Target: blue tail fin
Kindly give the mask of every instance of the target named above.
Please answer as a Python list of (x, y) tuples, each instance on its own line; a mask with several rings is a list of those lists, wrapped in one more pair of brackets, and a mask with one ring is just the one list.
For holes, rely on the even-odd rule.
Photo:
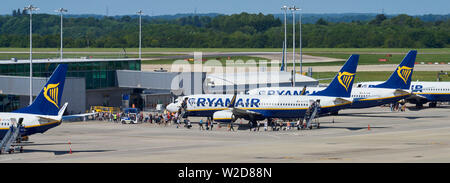
[(63, 92), (65, 80), (67, 68), (67, 64), (60, 64), (55, 70), (46, 84), (43, 88), (40, 93), (30, 106), (14, 111), (14, 112), (19, 113), (27, 113), (45, 115), (58, 115), (59, 109), (60, 109), (61, 99)]
[(411, 80), (413, 72), (417, 51), (415, 50), (411, 50), (404, 58), (403, 60), (398, 66), (387, 81), (378, 85), (373, 86), (371, 87), (377, 88), (381, 88), (402, 89), (408, 89), (410, 88)]
[(351, 55), (339, 72), (327, 88), (311, 95), (327, 96), (336, 97), (350, 97), (353, 83), (355, 78), (355, 75), (359, 58), (359, 55)]

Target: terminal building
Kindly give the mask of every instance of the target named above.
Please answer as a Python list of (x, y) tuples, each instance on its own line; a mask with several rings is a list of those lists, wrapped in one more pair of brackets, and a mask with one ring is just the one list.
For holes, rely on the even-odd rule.
[[(39, 59), (33, 60), (33, 97), (37, 96), (58, 64), (63, 63), (68, 65), (68, 70), (66, 74), (66, 80), (62, 97), (62, 102), (68, 102), (69, 106), (66, 110), (68, 114), (77, 114), (87, 112), (91, 106), (128, 107), (133, 106), (142, 110), (150, 110), (155, 108), (157, 104), (167, 104), (171, 102), (175, 96), (171, 90), (171, 83), (174, 77), (180, 76), (188, 78), (191, 78), (190, 73), (183, 74), (157, 71), (151, 72), (141, 72), (141, 60), (136, 58), (112, 59), (92, 59), (84, 58), (82, 59)], [(0, 112), (9, 112), (29, 105), (29, 60), (4, 60), (0, 62)], [(201, 81), (205, 80), (204, 73), (199, 73)]]
[[(289, 73), (279, 72), (279, 79), (275, 83), (262, 80), (255, 81), (245, 78), (252, 78), (252, 73), (240, 74), (229, 75), (217, 74), (208, 74), (204, 72), (186, 72), (182, 73), (162, 71), (141, 71), (141, 60), (137, 58), (109, 59), (99, 59), (83, 58), (81, 59), (39, 59), (33, 60), (33, 97), (37, 96), (58, 64), (62, 63), (69, 64), (61, 102), (68, 102), (67, 114), (77, 114), (87, 112), (91, 106), (130, 107), (134, 106), (145, 111), (154, 110), (157, 104), (166, 105), (178, 96), (183, 95), (213, 93), (219, 94), (224, 93), (231, 93), (236, 90), (240, 93), (244, 93), (253, 88), (263, 86), (291, 86), (292, 78)], [(9, 112), (27, 106), (29, 102), (29, 60), (2, 60), (0, 64), (0, 112)], [(296, 75), (296, 86), (317, 85), (318, 81), (306, 76)]]
[[(45, 83), (59, 63), (63, 63), (68, 64), (68, 68), (64, 90), (62, 98), (62, 102), (70, 102), (67, 111), (70, 114), (84, 113), (89, 107), (94, 105), (107, 106), (121, 106), (121, 101), (113, 100), (116, 98), (122, 98), (122, 93), (131, 94), (133, 90), (126, 88), (118, 88), (116, 80), (116, 70), (133, 70), (140, 71), (141, 61), (137, 59), (56, 59), (52, 60), (48, 59), (38, 59), (33, 61), (33, 88), (32, 92), (34, 97), (37, 96)], [(11, 111), (28, 105), (29, 101), (29, 73), (30, 67), (29, 60), (6, 60), (0, 62), (0, 111)]]

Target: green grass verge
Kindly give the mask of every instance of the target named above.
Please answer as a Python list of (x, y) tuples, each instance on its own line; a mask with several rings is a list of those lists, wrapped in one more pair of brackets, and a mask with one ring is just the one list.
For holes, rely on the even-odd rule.
[[(406, 54), (402, 55), (394, 54), (389, 57), (385, 54), (360, 54), (360, 59), (359, 57), (358, 65), (368, 65), (391, 64), (399, 64), (403, 59)], [(446, 65), (450, 60), (450, 54), (418, 54), (416, 57), (416, 62), (421, 63), (419, 62), (424, 62), (425, 64), (429, 62), (444, 62)], [(316, 56), (328, 57), (333, 58), (348, 59), (350, 55), (348, 54), (335, 54), (327, 53), (328, 54), (319, 53), (307, 54), (309, 55)], [(345, 61), (341, 61), (337, 62), (333, 62), (313, 63), (304, 63), (303, 66), (330, 66), (343, 65)], [(389, 61), (384, 62), (380, 62), (379, 59), (386, 59)]]

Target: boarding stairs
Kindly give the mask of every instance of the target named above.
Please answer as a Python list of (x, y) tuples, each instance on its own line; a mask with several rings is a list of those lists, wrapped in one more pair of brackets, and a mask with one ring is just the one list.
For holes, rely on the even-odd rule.
[(21, 123), (23, 120), (23, 118), (20, 118), (18, 123), (15, 125), (11, 125), (9, 129), (0, 143), (0, 154), (2, 154), (6, 152), (10, 153), (10, 154), (16, 151), (18, 151), (22, 152), (23, 150), (23, 148), (22, 147), (17, 145), (16, 142), (21, 139), (20, 132), (22, 131), (22, 127)]
[(315, 121), (317, 115), (320, 108), (320, 106), (315, 102), (313, 103), (314, 107), (310, 110), (314, 111), (308, 116), (306, 116), (306, 128), (312, 129), (315, 125), (315, 127), (319, 128), (319, 122), (318, 124), (316, 119)]

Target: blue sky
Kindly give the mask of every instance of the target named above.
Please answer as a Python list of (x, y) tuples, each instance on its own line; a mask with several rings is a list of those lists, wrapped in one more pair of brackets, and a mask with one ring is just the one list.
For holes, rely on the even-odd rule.
[(412, 15), (433, 14), (450, 14), (450, 0), (2, 0), (0, 8), (0, 14), (11, 14), (12, 9), (22, 8), (30, 3), (40, 8), (39, 12), (44, 13), (54, 13), (54, 10), (61, 7), (68, 9), (70, 14), (98, 14), (105, 15), (108, 8), (108, 15), (116, 15), (133, 14), (140, 9), (144, 11), (146, 15), (161, 15), (183, 13), (213, 13), (221, 13), (228, 14), (244, 12), (269, 14), (270, 13), (281, 13), (280, 7), (285, 4), (292, 5), (301, 6), (304, 13), (381, 13), (383, 8), (386, 14), (397, 14), (404, 13)]

